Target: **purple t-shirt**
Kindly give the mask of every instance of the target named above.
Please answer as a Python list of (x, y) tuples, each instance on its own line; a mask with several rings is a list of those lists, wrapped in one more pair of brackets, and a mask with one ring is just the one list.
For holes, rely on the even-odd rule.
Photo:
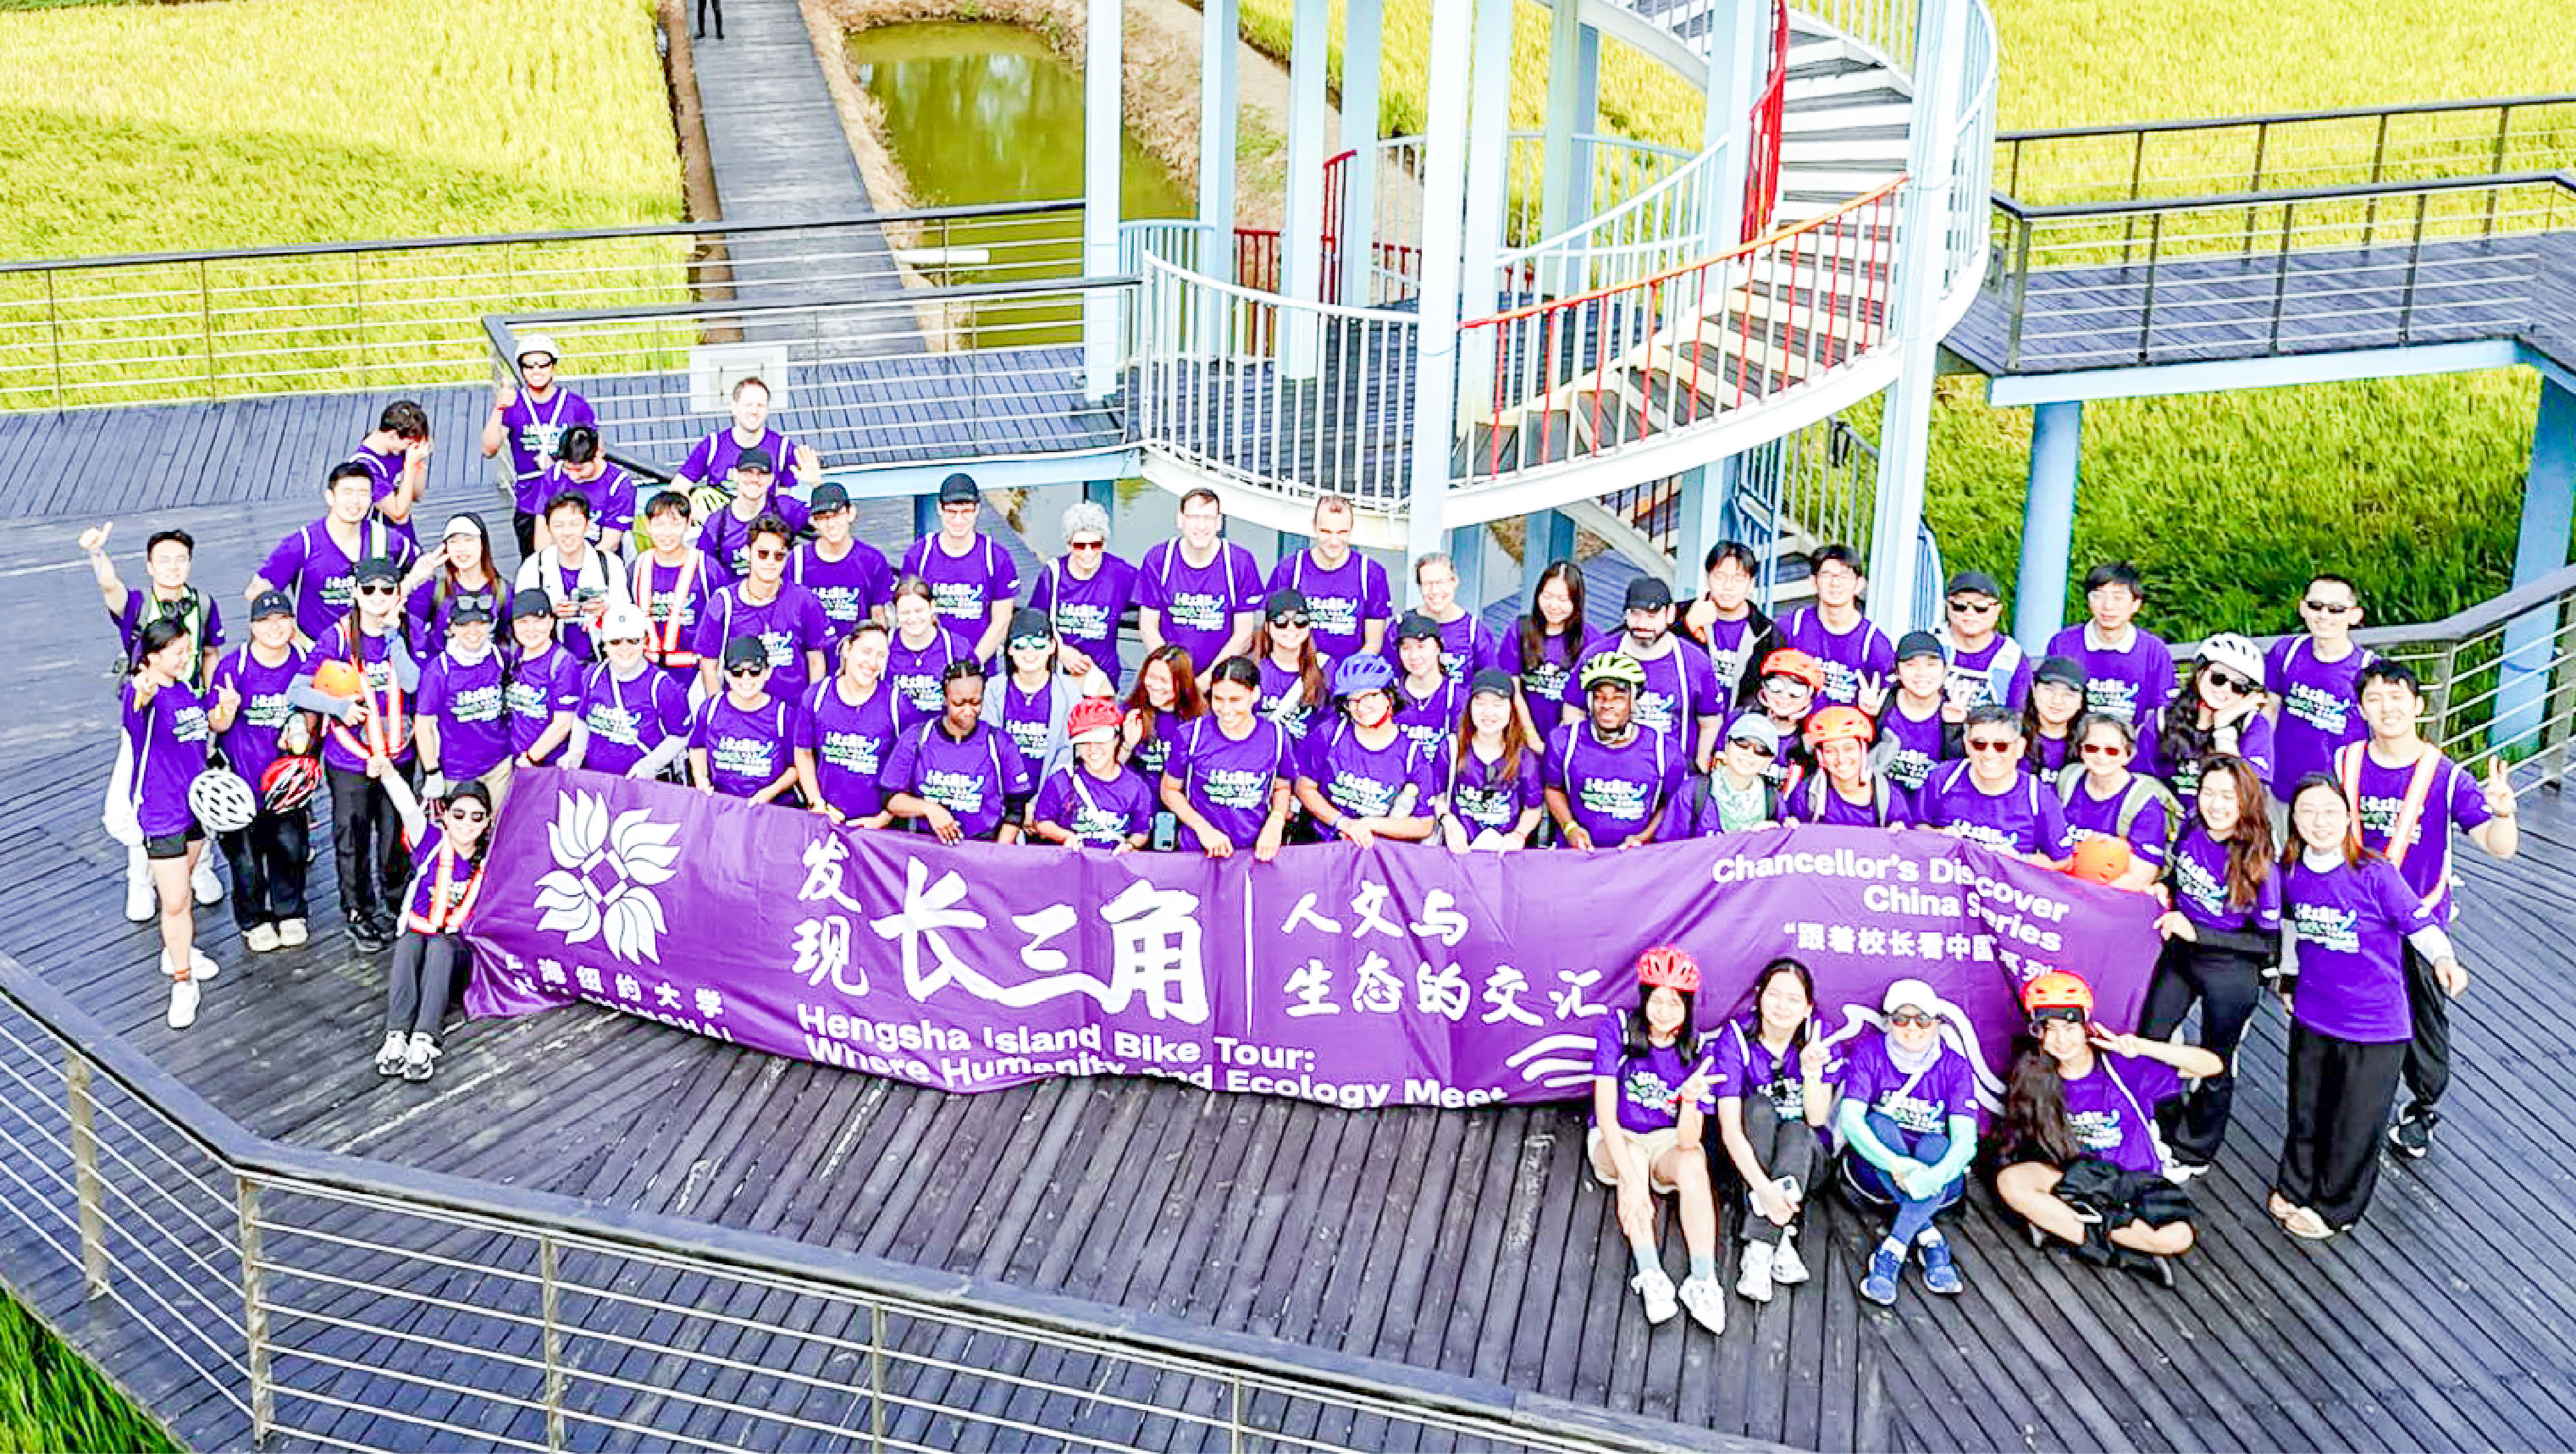
[(451, 783), (480, 778), (511, 754), (511, 732), (507, 711), (504, 662), (499, 651), (487, 649), (480, 661), (465, 664), (450, 651), (441, 650), (423, 664), (414, 708), (417, 716), (437, 722), (441, 772)]
[[(1695, 754), (1700, 720), (1726, 716), (1730, 705), (1707, 654), (1685, 639), (1675, 638), (1676, 648), (1651, 660), (1641, 661), (1646, 685), (1635, 693), (1631, 718), (1639, 728), (1662, 736), (1686, 761)], [(1563, 702), (1579, 713), (1588, 712), (1588, 695), (1581, 689), (1579, 669), (1564, 688)], [(1584, 659), (1620, 649), (1628, 639), (1624, 634), (1606, 638), (1602, 648)]]
[(185, 677), (191, 681), (200, 679), (199, 665), (226, 645), (219, 603), (212, 594), (190, 587), (191, 595), (171, 603), (148, 597), (144, 591), (129, 589), (122, 610), (113, 617), (130, 667), (137, 665), (141, 630), (155, 620), (168, 619), (190, 626), (195, 638), (196, 657)]
[(792, 766), (799, 715), (792, 700), (768, 692), (759, 706), (746, 709), (735, 704), (728, 693), (721, 693), (702, 702), (692, 723), (690, 747), (708, 754), (708, 778), (718, 795), (747, 798), (774, 782)]
[(514, 754), (526, 754), (550, 727), (556, 714), (579, 711), (584, 689), (584, 664), (551, 641), (541, 655), (532, 656), (514, 650), (503, 697), (509, 716), (509, 750)]
[(1881, 790), (1873, 780), (1870, 798), (1854, 803), (1832, 787), (1820, 769), (1800, 774), (1781, 794), (1780, 817), (1784, 823), (1808, 823), (1831, 826), (1874, 827), (1902, 826), (1913, 821), (1907, 794), (1890, 782), (1883, 788), (1885, 803), (1880, 802)]
[(406, 601), (407, 637), (416, 658), (425, 658), (445, 648), (455, 607), (469, 601), (479, 602), (490, 612), (496, 640), (506, 634), (512, 596), (511, 584), (496, 574), (480, 588), (467, 588), (450, 580), (444, 566), (438, 574), (416, 586)]
[(408, 518), (398, 523), (380, 515), (382, 504), (397, 488), (408, 461), (407, 450), (399, 449), (389, 454), (377, 452), (362, 444), (353, 453), (350, 460), (366, 469), (370, 478), (372, 502), (379, 507), (378, 517), (389, 530), (409, 545), (417, 547), (416, 529)]
[(2091, 623), (2060, 630), (2049, 642), (2044, 655), (2073, 657), (2085, 666), (2089, 677), (2086, 693), (2088, 710), (2120, 717), (2135, 724), (2148, 725), (2173, 698), (2176, 690), (2176, 665), (2167, 644), (2152, 633), (2132, 626), (2129, 646), (2118, 650), (2097, 643)]
[(695, 678), (697, 628), (716, 593), (733, 581), (716, 558), (702, 551), (678, 565), (664, 565), (648, 554), (638, 557), (630, 576), (630, 598), (645, 610), (649, 624), (646, 642), (647, 659), (679, 675), (684, 686)]
[(122, 689), (124, 729), (131, 756), (131, 797), (142, 832), (148, 839), (185, 833), (195, 820), (187, 799), (190, 786), (206, 766), (211, 735), (204, 700), (185, 682), (161, 688), (144, 707), (135, 706), (136, 684), (129, 680)]
[(1896, 1066), (1890, 1055), (1887, 1034), (1864, 1032), (1854, 1039), (1834, 1075), (1840, 1098), (1856, 1101), (1867, 1110), (1886, 1116), (1904, 1131), (1918, 1135), (1946, 1131), (1951, 1117), (1976, 1115), (1973, 1071), (1959, 1050), (1946, 1042), (1938, 1044), (1934, 1062), (1922, 1072), (1909, 1074)]
[(941, 675), (953, 661), (973, 660), (972, 643), (943, 625), (934, 625), (934, 637), (919, 649), (906, 644), (899, 633), (890, 634), (886, 678), (897, 690), (896, 723), (904, 729), (942, 714), (945, 709)]
[[(2201, 773), (2199, 757), (2170, 763), (2162, 761), (2161, 721), (2156, 732), (2141, 734), (2136, 770), (2153, 774), (2159, 771), (2179, 799), (2187, 804), (2196, 801)], [(2268, 783), (2274, 780), (2274, 729), (2269, 719), (2257, 711), (2238, 724), (2233, 754), (2244, 759), (2254, 770), (2258, 781)], [(2220, 750), (2214, 733), (2210, 751)]]
[[(2026, 705), (2035, 673), (2029, 655), (2008, 637), (1998, 633), (1976, 650), (1961, 650), (1945, 631), (1940, 638), (1949, 655), (1944, 695), (1955, 695), (1968, 707), (1997, 703), (2019, 713)], [(2001, 659), (2009, 650), (2010, 667), (2007, 671)]]
[(989, 625), (993, 603), (1017, 601), (1019, 573), (1008, 551), (980, 531), (963, 555), (950, 555), (940, 534), (923, 535), (908, 549), (903, 562), (903, 575), (921, 578), (930, 585), (938, 615), (972, 645)]
[[(1467, 682), (1477, 671), (1490, 667), (1509, 668), (1504, 641), (1473, 612), (1462, 612), (1457, 618), (1439, 623), (1442, 669), (1453, 680)], [(1388, 641), (1383, 653), (1402, 670), (1397, 641)]]
[(1425, 754), (1445, 753), (1454, 737), (1470, 692), (1465, 681), (1455, 675), (1446, 675), (1429, 695), (1417, 699), (1408, 683), (1400, 679), (1394, 689), (1396, 723), (1402, 733)]
[(407, 540), (394, 534), (383, 522), (372, 517), (360, 524), (358, 553), (354, 556), (341, 548), (324, 521), (316, 521), (284, 537), (257, 571), (259, 578), (294, 597), (298, 630), (309, 639), (317, 639), (354, 606), (353, 566), (368, 555), (385, 555), (407, 565), (414, 553)]
[(2125, 790), (2106, 799), (2094, 798), (2089, 778), (2079, 773), (2062, 794), (2062, 809), (2071, 845), (2093, 836), (2118, 836), (2118, 817), (2124, 798), (2134, 793), (2144, 799), (2131, 820), (2126, 837), (2135, 858), (2160, 865), (2166, 861), (2173, 819), (2165, 804), (2135, 775)]
[(1398, 803), (1407, 788), (1413, 789), (1413, 801), (1405, 808), (1404, 817), (1428, 818), (1437, 780), (1425, 753), (1400, 731), (1383, 746), (1372, 748), (1362, 741), (1357, 728), (1345, 718), (1308, 742), (1298, 775), (1315, 783), (1319, 792), (1344, 815), (1366, 818), (1395, 817)]
[(2376, 657), (2368, 648), (2354, 647), (2344, 658), (2331, 663), (2319, 661), (2311, 638), (2301, 634), (2276, 641), (2266, 656), (2266, 684), (2282, 701), (2274, 739), (2275, 751), (2271, 787), (2275, 795), (2285, 798), (2308, 774), (2331, 771), (2335, 750), (2367, 738), (2367, 728), (2358, 711), (2358, 676)]
[(1053, 772), (1039, 788), (1032, 807), (1032, 821), (1052, 824), (1073, 834), (1076, 844), (1112, 849), (1134, 836), (1148, 833), (1157, 807), (1154, 792), (1137, 773), (1122, 767), (1106, 782), (1075, 762)]
[(1450, 810), (1461, 821), (1471, 839), (1481, 831), (1511, 832), (1527, 809), (1544, 809), (1544, 766), (1541, 752), (1524, 746), (1513, 769), (1507, 775), (1500, 757), (1489, 761), (1470, 748), (1462, 754), (1444, 752), (1432, 763), (1434, 780), (1443, 782)]
[(733, 502), (709, 515), (702, 525), (696, 542), (700, 549), (722, 567), (726, 580), (739, 580), (747, 576), (750, 530), (762, 515), (778, 515), (794, 533), (804, 533), (809, 521), (807, 506), (796, 499), (773, 490), (761, 508), (749, 520), (739, 515)]
[(795, 584), (781, 581), (774, 598), (762, 604), (746, 598), (747, 583), (738, 583), (719, 589), (696, 629), (693, 648), (702, 660), (720, 660), (726, 643), (737, 636), (758, 636), (764, 644), (773, 673), (766, 687), (771, 696), (788, 702), (801, 698), (811, 682), (805, 653), (826, 649), (834, 640), (832, 629), (816, 597)]
[(2168, 1065), (2151, 1059), (2096, 1052), (2094, 1068), (2082, 1078), (2062, 1080), (2068, 1127), (2086, 1155), (2132, 1173), (2161, 1176), (2166, 1169), (2167, 1156), (2154, 1120), (2156, 1105), (2181, 1093), (2181, 1077)]
[[(392, 749), (389, 756), (398, 764), (412, 761), (410, 714), (418, 708), (401, 688), (393, 658), (401, 642), (398, 631), (375, 636), (356, 630), (357, 666), (362, 674), (362, 697), (374, 719), (365, 727), (350, 727), (326, 718), (322, 724), (322, 759), (326, 765), (363, 773), (366, 764), (359, 748), (375, 744), (381, 736)], [(349, 633), (336, 624), (319, 638), (300, 664), (299, 675), (310, 676), (326, 661), (350, 662)]]
[(2034, 734), (2029, 740), (2031, 746), (2037, 749), (2038, 770), (2053, 776), (2063, 770), (2073, 756), (2069, 739)]
[(2231, 933), (2277, 933), (2282, 924), (2281, 875), (2276, 864), (2268, 866), (2251, 905), (2231, 905), (2227, 882), (2227, 846), (2213, 839), (2196, 815), (2171, 854), (2169, 875), (2174, 908), (2199, 927)]
[(1027, 763), (1009, 737), (981, 720), (962, 743), (949, 735), (942, 719), (902, 730), (879, 781), (885, 794), (908, 793), (946, 808), (954, 817), (968, 838), (991, 838), (1002, 823), (1009, 798), (1029, 793), (1033, 788)]
[(550, 469), (539, 479), (540, 507), (565, 491), (580, 493), (592, 507), (588, 536), (593, 542), (610, 541), (631, 531), (636, 523), (638, 488), (634, 477), (613, 462), (605, 462), (596, 476), (586, 480), (575, 479), (560, 465)]
[(598, 425), (595, 410), (584, 397), (558, 386), (550, 391), (552, 396), (540, 404), (524, 389), (517, 390), (511, 403), (501, 410), (516, 511), (539, 514), (549, 496), (545, 478), (560, 446), (562, 433), (578, 424)]
[(1633, 730), (1626, 745), (1613, 746), (1602, 741), (1588, 720), (1561, 726), (1549, 736), (1544, 783), (1566, 794), (1571, 818), (1588, 832), (1598, 848), (1613, 848), (1640, 832), (1665, 805), (1676, 800), (1684, 779), (1685, 757), (1655, 733)]
[(1937, 770), (1916, 800), (1915, 822), (2005, 852), (2064, 860), (2072, 849), (2062, 806), (2057, 793), (2026, 771), (2019, 771), (2001, 794), (1989, 795), (1974, 785), (1970, 763), (1960, 762)]
[(730, 424), (698, 440), (676, 473), (674, 483), (684, 485), (695, 481), (723, 486), (740, 455), (747, 449), (756, 446), (764, 449), (772, 460), (774, 481), (794, 476), (800, 448), (774, 427), (765, 426), (760, 438), (747, 444), (738, 440)]
[(1116, 684), (1123, 684), (1123, 666), (1118, 653), (1118, 631), (1126, 611), (1135, 603), (1137, 580), (1135, 565), (1106, 552), (1100, 566), (1089, 579), (1077, 578), (1059, 559), (1039, 571), (1031, 584), (1029, 606), (1047, 613), (1062, 643), (1082, 651)]
[(1651, 1046), (1644, 1056), (1629, 1057), (1624, 1048), (1625, 1015), (1606, 1015), (1596, 1023), (1593, 1075), (1613, 1079), (1617, 1094), (1617, 1118), (1620, 1128), (1642, 1135), (1671, 1128), (1679, 1121), (1681, 1092), (1699, 1062), (1685, 1059), (1678, 1045)]
[(890, 682), (882, 679), (864, 700), (854, 705), (845, 699), (838, 676), (817, 685), (798, 717), (798, 745), (813, 753), (817, 793), (847, 818), (869, 817), (883, 810), (879, 780), (895, 739), (898, 693)]
[(854, 538), (847, 553), (838, 561), (825, 560), (819, 553), (820, 541), (808, 541), (797, 548), (790, 562), (787, 579), (814, 595), (830, 625), (835, 643), (878, 608), (890, 606), (894, 580), (891, 566), (884, 555), (873, 546)]
[(1241, 740), (1228, 738), (1212, 715), (1183, 724), (1174, 735), (1163, 773), (1181, 784), (1186, 798), (1235, 848), (1253, 847), (1267, 820), (1274, 782), (1297, 769), (1285, 734), (1277, 725), (1255, 717), (1249, 733)]
[(1006, 672), (988, 678), (988, 714), (994, 708), (993, 697), (998, 696), (998, 725), (1010, 735), (1024, 757), (1035, 769), (1042, 770), (1049, 756), (1049, 745), (1058, 723), (1055, 713), (1057, 678), (1052, 675), (1034, 691), (1025, 690)]
[[(412, 856), (412, 876), (405, 896), (406, 926), (426, 932), (433, 923), (441, 926), (438, 932), (454, 933), (464, 925), (465, 917), (454, 912), (460, 906), (466, 906), (467, 915), (483, 866), (483, 858), (458, 852), (451, 856), (443, 876), (440, 862), (447, 838), (442, 827), (434, 820), (425, 824), (422, 838), (416, 844), (405, 839)], [(488, 848), (489, 826), (480, 844)]]
[(233, 769), (256, 788), (267, 767), (279, 756), (279, 738), (286, 724), (298, 711), (288, 700), (287, 691), (302, 666), (291, 646), (275, 667), (260, 663), (248, 644), (220, 657), (214, 669), (210, 701), (219, 697), (219, 689), (229, 683), (242, 697), (232, 725), (221, 733), (220, 744)]
[(1514, 671), (1537, 726), (1543, 733), (1552, 730), (1560, 721), (1562, 705), (1576, 701), (1580, 694), (1575, 691), (1575, 665), (1611, 645), (1611, 636), (1587, 627), (1577, 632), (1571, 655), (1566, 654), (1567, 641), (1562, 637), (1543, 639), (1539, 660), (1526, 659), (1517, 632), (1507, 642), (1507, 669)]
[(1805, 651), (1825, 664), (1826, 686), (1815, 697), (1815, 706), (1855, 704), (1864, 683), (1883, 683), (1892, 675), (1895, 664), (1893, 642), (1864, 615), (1848, 630), (1838, 634), (1827, 627), (1817, 609), (1809, 606), (1790, 613), (1780, 624), (1781, 637), (1786, 647)]
[(1267, 582), (1268, 591), (1295, 590), (1308, 600), (1314, 644), (1319, 654), (1338, 660), (1358, 653), (1364, 646), (1364, 628), (1370, 622), (1388, 622), (1392, 612), (1391, 587), (1384, 569), (1355, 550), (1348, 552), (1339, 567), (1327, 570), (1315, 560), (1311, 548), (1294, 552), (1276, 563)]
[(1719, 1100), (1767, 1100), (1784, 1123), (1804, 1120), (1805, 1110), (1803, 1073), (1794, 1047), (1777, 1057), (1760, 1040), (1758, 1016), (1749, 1016), (1730, 1023), (1712, 1037), (1714, 1074), (1706, 1107), (1713, 1110)]
[(2288, 870), (2282, 893), (2285, 918), (2297, 943), (2298, 980), (2293, 1005), (2295, 1021), (2313, 1031), (2351, 1042), (2379, 1044), (2411, 1040), (2412, 1024), (2401, 948), (2405, 935), (2436, 922), (2415, 891), (2385, 860), (2367, 859), (2357, 869), (2339, 864), (2322, 872), (2308, 865), (2303, 858)]
[(1902, 699), (1892, 696), (1878, 718), (1878, 737), (1872, 753), (1873, 764), (1883, 769), (1890, 781), (1909, 795), (1918, 792), (1940, 763), (1956, 759), (1949, 728), (1937, 705), (1930, 715), (1919, 719), (1908, 715)]
[(2454, 827), (2468, 831), (2493, 817), (2480, 786), (2457, 762), (2443, 756), (2434, 767), (2425, 802), (2406, 845), (2392, 843), (2396, 824), (2416, 771), (2415, 767), (2389, 767), (2378, 763), (2365, 744), (2347, 750), (2358, 762), (2357, 807), (2362, 845), (2389, 857), (2412, 892), (2430, 908), (2432, 923), (2448, 927), (2455, 909), (2450, 887)]
[(1325, 687), (1311, 698), (1306, 691), (1302, 674), (1281, 666), (1267, 655), (1258, 660), (1261, 684), (1255, 711), (1265, 718), (1279, 723), (1294, 740), (1303, 741), (1318, 718), (1329, 715), (1330, 684), (1335, 666), (1332, 660), (1319, 658), (1318, 668)]
[(1254, 558), (1244, 546), (1220, 540), (1215, 558), (1203, 568), (1189, 563), (1178, 540), (1166, 540), (1149, 549), (1139, 567), (1139, 606), (1159, 612), (1162, 640), (1180, 645), (1189, 653), (1194, 669), (1204, 675), (1214, 664), (1233, 635), (1235, 615), (1260, 609), (1262, 602), (1262, 579)]
[(691, 725), (686, 690), (670, 674), (645, 667), (634, 680), (619, 681), (612, 666), (603, 662), (588, 669), (575, 711), (589, 738), (582, 766), (590, 771), (623, 775), (673, 736), (685, 737)]

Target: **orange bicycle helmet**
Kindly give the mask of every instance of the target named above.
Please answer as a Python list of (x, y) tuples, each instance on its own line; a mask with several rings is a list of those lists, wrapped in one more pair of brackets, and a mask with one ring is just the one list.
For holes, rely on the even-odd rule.
[(2023, 988), (2022, 999), (2025, 1010), (2033, 1015), (2052, 1010), (2076, 1010), (2089, 1017), (2094, 1006), (2093, 996), (2088, 984), (2080, 976), (2064, 971), (2049, 971), (2034, 978)]
[(1854, 706), (1838, 705), (1825, 708), (1809, 719), (1804, 730), (1807, 743), (1811, 749), (1829, 742), (1848, 740), (1866, 745), (1875, 737), (1875, 725), (1869, 716)]
[(2120, 837), (2096, 833), (2082, 839), (2075, 845), (2067, 870), (2070, 875), (2085, 882), (2107, 885), (2113, 883), (2129, 870), (2134, 859), (2130, 845)]
[(1824, 663), (1810, 653), (1794, 648), (1782, 648), (1773, 652), (1763, 660), (1760, 670), (1761, 677), (1786, 676), (1804, 682), (1814, 691), (1823, 690), (1827, 676)]

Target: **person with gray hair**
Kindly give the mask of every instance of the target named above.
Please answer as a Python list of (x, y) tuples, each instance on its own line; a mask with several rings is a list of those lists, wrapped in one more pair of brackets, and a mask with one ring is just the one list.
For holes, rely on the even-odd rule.
[(1065, 553), (1044, 565), (1031, 588), (1030, 609), (1045, 613), (1054, 627), (1063, 671), (1078, 678), (1097, 668), (1115, 685), (1124, 681), (1117, 640), (1123, 618), (1135, 601), (1137, 567), (1108, 551), (1109, 517), (1101, 505), (1082, 499), (1067, 507), (1061, 519)]

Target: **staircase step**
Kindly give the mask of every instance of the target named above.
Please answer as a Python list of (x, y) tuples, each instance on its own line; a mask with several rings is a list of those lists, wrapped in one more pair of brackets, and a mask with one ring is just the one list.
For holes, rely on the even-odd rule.
[(1853, 136), (1828, 133), (1822, 136), (1784, 138), (1779, 154), (1785, 167), (1824, 166), (1858, 166), (1895, 172), (1904, 171), (1908, 150), (1905, 136)]
[(1849, 98), (1875, 95), (1881, 105), (1897, 98), (1888, 83), (1886, 71), (1875, 67), (1852, 67), (1805, 75), (1793, 67), (1784, 82), (1784, 99), (1789, 110), (1799, 110), (1803, 104), (1827, 98)]
[(1881, 101), (1874, 104), (1795, 110), (1784, 116), (1784, 134), (1792, 135), (1825, 132), (1839, 133), (1858, 128), (1892, 128), (1901, 137), (1910, 122), (1911, 108), (1906, 105)]

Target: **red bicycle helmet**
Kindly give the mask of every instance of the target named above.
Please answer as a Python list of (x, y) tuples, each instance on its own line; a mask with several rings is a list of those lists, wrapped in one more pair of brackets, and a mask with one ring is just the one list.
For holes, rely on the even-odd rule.
[(1687, 952), (1672, 946), (1655, 946), (1640, 954), (1637, 967), (1641, 986), (1648, 988), (1667, 987), (1686, 993), (1695, 993), (1700, 989), (1701, 973), (1696, 962)]

